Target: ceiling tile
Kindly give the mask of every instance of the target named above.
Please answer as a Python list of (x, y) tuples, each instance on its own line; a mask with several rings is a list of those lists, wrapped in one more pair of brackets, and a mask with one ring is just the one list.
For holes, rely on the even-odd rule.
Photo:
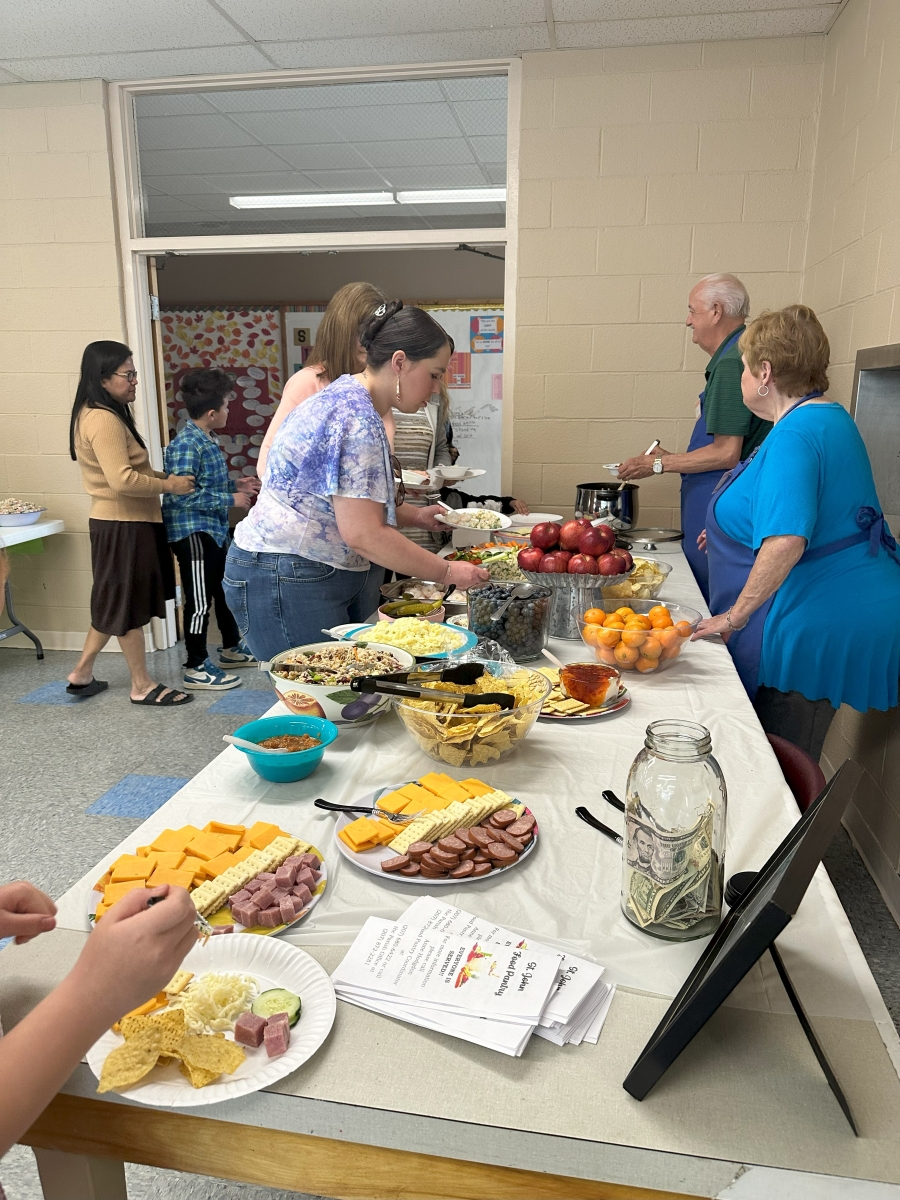
[(556, 23), (557, 44), (562, 49), (645, 45), (714, 40), (793, 36), (824, 32), (834, 10), (832, 4), (778, 11), (627, 20)]
[(389, 137), (398, 140), (439, 139), (460, 137), (460, 128), (447, 103), (410, 106), (406, 105), (397, 108), (373, 107), (331, 110), (327, 116), (327, 124), (335, 129), (344, 139), (362, 142)]
[(486, 76), (450, 78), (440, 81), (440, 86), (445, 95), (453, 101), (506, 99), (508, 90), (506, 75), (498, 76)]
[(399, 166), (444, 166), (460, 164), (470, 164), (474, 161), (472, 153), (464, 139), (442, 139), (432, 142), (394, 141), (374, 142), (366, 143), (365, 154), (371, 164), (381, 169)]
[[(603, 0), (602, 9), (599, 13), (597, 0), (553, 0), (553, 10), (556, 22), (586, 21), (593, 22), (623, 19), (645, 19), (704, 15), (702, 14), (728, 15), (753, 11), (776, 11), (811, 7), (810, 0), (687, 0)], [(823, 7), (837, 8), (842, 0), (824, 0)]]
[(411, 167), (393, 167), (387, 172), (393, 188), (397, 190), (475, 186), (482, 186), (492, 181), (487, 177), (483, 168), (478, 164), (453, 166)]
[(198, 93), (178, 93), (176, 94), (140, 94), (134, 97), (134, 110), (139, 120), (144, 117), (154, 117), (205, 114), (214, 111), (204, 96)]
[(220, 174), (201, 177), (196, 180), (197, 185), (208, 191), (230, 195), (241, 194), (296, 193), (317, 190), (313, 182), (306, 174), (299, 171), (286, 171), (282, 173)]
[(0, 67), (6, 67), (29, 81), (95, 78), (118, 80), (165, 78), (183, 75), (240, 73), (271, 69), (271, 62), (252, 46), (245, 44), (192, 49), (151, 51), (128, 54), (94, 54), (71, 57), (0, 60)]
[(330, 118), (330, 110), (317, 110), (313, 115), (306, 111), (290, 110), (285, 112), (266, 112), (232, 113), (227, 116), (264, 144), (281, 147), (302, 144), (329, 144), (340, 143), (344, 138), (341, 130), (335, 127)]
[(499, 135), (505, 138), (507, 126), (507, 102), (505, 94), (502, 98), (480, 101), (458, 101), (453, 104), (453, 110), (459, 119), (465, 133), (473, 135)]
[(251, 146), (259, 145), (259, 139), (224, 115), (211, 113), (207, 115), (201, 115), (139, 118), (137, 123), (138, 145), (141, 152), (156, 150)]
[[(298, 191), (315, 191), (320, 190), (330, 192), (363, 191), (374, 191), (391, 190), (385, 176), (379, 172), (365, 169), (355, 170), (310, 170), (302, 172), (310, 182)], [(264, 191), (259, 187), (253, 187), (254, 192)]]
[(392, 37), (375, 36), (328, 40), (310, 40), (290, 42), (265, 42), (262, 47), (280, 67), (290, 68), (359, 66), (404, 63), (436, 62), (512, 56), (524, 51), (549, 49), (547, 24), (507, 28), (477, 29), (441, 34), (414, 34)]
[(190, 174), (201, 175), (205, 173), (214, 174), (253, 172), (282, 172), (286, 164), (265, 146), (252, 147), (209, 149), (151, 151), (141, 155), (141, 173), (149, 178), (159, 175)]
[(3, 3), (3, 59), (55, 55), (91, 55), (100, 50), (104, 53), (183, 48), (186, 43), (201, 46), (228, 45), (242, 40), (233, 25), (204, 0), (91, 0), (34, 0), (24, 3)]
[(263, 0), (249, 4), (244, 0), (218, 0), (222, 8), (244, 27), (255, 40), (274, 41), (310, 38), (366, 38), (370, 36), (403, 35), (410, 33), (461, 30), (483, 26), (512, 27), (545, 21), (544, 0), (492, 0), (489, 6), (481, 0), (455, 0), (449, 4), (442, 0), (417, 0), (413, 3), (388, 3), (374, 7), (369, 0)]
[(469, 142), (477, 157), (479, 162), (486, 163), (499, 163), (505, 166), (507, 155), (506, 138), (505, 137), (475, 137), (469, 138)]
[(366, 160), (352, 145), (345, 143), (278, 146), (278, 154), (296, 168), (303, 171), (315, 170), (361, 169), (368, 165)]
[(442, 101), (446, 97), (438, 80), (398, 80), (352, 84), (297, 85), (204, 93), (205, 98), (217, 109), (224, 112), (270, 112), (303, 109), (355, 107), (370, 105), (389, 105), (416, 104)]

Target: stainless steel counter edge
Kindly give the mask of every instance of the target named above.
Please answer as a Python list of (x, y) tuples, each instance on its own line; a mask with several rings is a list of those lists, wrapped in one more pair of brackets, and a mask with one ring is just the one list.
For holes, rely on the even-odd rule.
[[(681, 1191), (713, 1200), (812, 1200), (900, 1200), (900, 1186), (839, 1176), (826, 1176), (667, 1152), (489, 1126), (261, 1091), (222, 1103), (176, 1110), (187, 1116), (204, 1117), (256, 1127), (488, 1164), (653, 1189)], [(96, 1077), (83, 1062), (61, 1090), (65, 1094), (96, 1099)], [(751, 1176), (761, 1171), (768, 1191), (746, 1190)], [(109, 1092), (104, 1101), (141, 1108), (126, 1098)], [(805, 1181), (816, 1184), (820, 1191), (806, 1191)], [(744, 1180), (739, 1191), (731, 1190)]]

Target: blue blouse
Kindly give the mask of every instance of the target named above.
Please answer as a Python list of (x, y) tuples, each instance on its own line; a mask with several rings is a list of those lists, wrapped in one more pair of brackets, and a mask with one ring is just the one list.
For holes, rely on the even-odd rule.
[[(797, 691), (812, 701), (827, 698), (836, 708), (843, 702), (862, 712), (871, 707), (884, 710), (897, 705), (900, 670), (900, 564), (882, 547), (874, 558), (868, 554), (868, 543), (861, 543), (829, 556), (796, 564), (776, 593), (764, 628), (759, 683), (786, 692)], [(859, 532), (856, 515), (862, 505), (881, 510), (865, 445), (853, 420), (839, 403), (805, 404), (778, 421), (750, 464), (716, 501), (715, 515), (725, 534), (757, 551), (766, 537), (784, 535), (801, 536), (811, 550)]]
[(390, 448), (383, 423), (366, 388), (345, 374), (293, 410), (278, 429), (269, 453), (263, 483), (256, 505), (235, 530), (235, 543), (244, 551), (293, 554), (343, 570), (366, 571), (371, 564), (344, 543), (337, 526), (332, 497), (339, 496), (372, 500), (384, 504), (387, 524), (396, 525), (393, 476), (390, 463)]

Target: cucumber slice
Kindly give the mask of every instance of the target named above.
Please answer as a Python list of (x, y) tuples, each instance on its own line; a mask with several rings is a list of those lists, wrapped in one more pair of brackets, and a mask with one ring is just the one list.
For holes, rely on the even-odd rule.
[(253, 1003), (250, 1009), (254, 1015), (267, 1019), (281, 1012), (287, 1013), (290, 1026), (295, 1025), (301, 1013), (301, 1000), (299, 996), (285, 989), (279, 988), (275, 988), (264, 991)]

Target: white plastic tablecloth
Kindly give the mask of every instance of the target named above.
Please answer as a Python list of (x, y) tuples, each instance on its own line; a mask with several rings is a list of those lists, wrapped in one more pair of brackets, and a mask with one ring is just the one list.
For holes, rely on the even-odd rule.
[[(87, 930), (88, 898), (94, 882), (119, 854), (148, 843), (161, 829), (216, 819), (235, 824), (267, 819), (316, 845), (328, 860), (328, 890), (308, 918), (282, 937), (297, 945), (349, 945), (369, 915), (393, 918), (426, 889), (367, 874), (341, 858), (334, 844), (334, 817), (312, 806), (316, 796), (350, 804), (375, 787), (411, 780), (434, 768), (461, 778), (472, 773), (527, 803), (539, 818), (539, 846), (520, 867), (459, 888), (434, 889), (443, 899), (540, 940), (568, 947), (606, 966), (609, 980), (631, 989), (668, 996), (676, 994), (707, 941), (673, 944), (653, 939), (632, 927), (619, 911), (620, 848), (576, 819), (574, 808), (584, 803), (610, 826), (621, 828), (621, 816), (600, 798), (605, 787), (624, 797), (627, 773), (651, 720), (678, 717), (706, 725), (728, 786), (726, 874), (760, 867), (798, 818), (798, 810), (725, 649), (719, 640), (692, 643), (673, 667), (657, 677), (627, 675), (632, 704), (618, 714), (580, 726), (538, 723), (508, 759), (473, 771), (434, 766), (412, 741), (393, 712), (364, 729), (343, 729), (314, 776), (292, 784), (271, 784), (255, 776), (243, 755), (230, 746), (59, 900), (59, 923), (64, 928)], [(821, 866), (795, 919), (778, 941), (802, 998), (811, 1014), (876, 1021), (894, 1061), (900, 1065), (900, 1044), (878, 990), (825, 871)], [(755, 1009), (790, 1011), (768, 955), (735, 992), (731, 1002)], [(665, 598), (703, 610), (701, 597), (681, 551), (664, 555), (675, 566), (665, 588)], [(585, 656), (581, 643), (554, 640), (552, 650), (571, 662)]]

